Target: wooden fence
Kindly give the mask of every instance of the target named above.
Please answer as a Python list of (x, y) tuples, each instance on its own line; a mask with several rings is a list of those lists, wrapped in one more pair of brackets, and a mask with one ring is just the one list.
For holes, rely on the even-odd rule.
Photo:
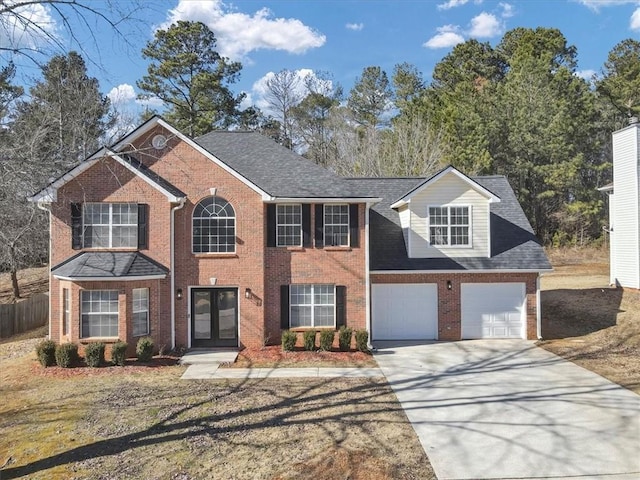
[(0, 338), (6, 338), (47, 324), (49, 313), (49, 295), (40, 293), (32, 296), (26, 300), (11, 304), (0, 304)]

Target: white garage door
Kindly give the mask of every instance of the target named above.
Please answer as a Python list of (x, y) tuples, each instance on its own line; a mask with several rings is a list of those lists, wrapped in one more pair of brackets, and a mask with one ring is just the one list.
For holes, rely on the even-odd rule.
[(372, 340), (424, 340), (437, 338), (437, 286), (433, 284), (372, 284)]
[(461, 284), (462, 335), (462, 339), (497, 338), (526, 338), (525, 325), (525, 283), (475, 283), (475, 284)]

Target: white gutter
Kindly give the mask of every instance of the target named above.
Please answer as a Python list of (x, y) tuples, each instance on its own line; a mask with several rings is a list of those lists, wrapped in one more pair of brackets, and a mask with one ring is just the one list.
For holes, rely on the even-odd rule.
[(355, 197), (351, 198), (349, 197), (273, 197), (263, 198), (264, 203), (338, 203), (366, 203), (368, 202), (377, 203), (383, 200), (377, 197), (361, 197), (363, 198)]
[[(52, 238), (51, 233), (52, 221), (52, 217), (49, 203), (45, 202), (37, 201), (37, 207), (42, 210), (48, 212), (49, 224), (49, 253), (48, 278), (51, 279), (52, 253)], [(49, 280), (49, 289), (48, 302), (49, 314), (48, 339), (52, 339), (51, 336), (52, 321), (51, 317), (52, 307), (52, 298), (51, 283)]]
[(171, 315), (171, 346), (172, 350), (176, 348), (175, 335), (175, 298), (176, 294), (175, 289), (175, 212), (180, 209), (183, 208), (186, 202), (186, 198), (182, 198), (176, 206), (171, 208), (170, 219), (170, 281)]
[(371, 313), (370, 296), (370, 272), (369, 259), (370, 255), (369, 248), (369, 228), (370, 204), (366, 202), (365, 207), (365, 270), (366, 306), (365, 310), (366, 314), (366, 328), (369, 333), (368, 345), (371, 350), (372, 347)]
[(541, 314), (541, 277), (539, 274), (536, 279), (536, 312), (537, 332), (537, 336), (540, 341), (542, 339)]
[(57, 275), (53, 274), (54, 278), (60, 280), (77, 282), (96, 281), (104, 282), (115, 281), (139, 281), (161, 279), (167, 278), (165, 274), (159, 275), (133, 276), (107, 277), (69, 277)]
[(402, 274), (440, 274), (481, 273), (535, 273), (552, 272), (554, 269), (458, 269), (454, 270), (448, 269), (450, 270), (374, 270), (369, 273), (378, 275), (383, 274), (391, 275)]

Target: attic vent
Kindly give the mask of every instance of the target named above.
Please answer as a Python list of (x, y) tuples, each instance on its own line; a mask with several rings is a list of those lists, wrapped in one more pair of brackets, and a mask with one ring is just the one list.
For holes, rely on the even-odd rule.
[(152, 145), (155, 149), (159, 150), (163, 149), (166, 145), (167, 141), (166, 136), (158, 134), (160, 135), (155, 135), (152, 140)]

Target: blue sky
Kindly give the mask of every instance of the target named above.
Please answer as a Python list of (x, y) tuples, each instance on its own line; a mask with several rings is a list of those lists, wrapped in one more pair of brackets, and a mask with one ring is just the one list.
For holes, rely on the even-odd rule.
[[(327, 71), (348, 91), (365, 66), (378, 65), (391, 74), (394, 65), (403, 62), (414, 63), (428, 81), (434, 66), (459, 42), (472, 38), (496, 44), (504, 32), (516, 27), (553, 27), (561, 30), (569, 42), (578, 48), (578, 75), (588, 77), (600, 71), (608, 53), (615, 44), (626, 38), (640, 39), (640, 0), (394, 0), (353, 1), (347, 0), (238, 0), (232, 1), (152, 0), (141, 14), (145, 21), (123, 29), (129, 44), (113, 37), (113, 32), (102, 23), (91, 27), (96, 42), (78, 25), (73, 25), (85, 56), (89, 58), (89, 73), (99, 79), (102, 91), (120, 104), (122, 109), (138, 111), (144, 107), (134, 99), (138, 91), (134, 85), (146, 72), (147, 64), (139, 52), (158, 28), (165, 27), (175, 20), (199, 20), (210, 26), (218, 38), (218, 52), (243, 63), (241, 79), (232, 89), (248, 93), (248, 101), (263, 107), (261, 83), (268, 74), (282, 69)], [(33, 17), (57, 35), (63, 45), (77, 50), (79, 46), (69, 39), (54, 13), (39, 5)], [(0, 45), (8, 34), (0, 28)]]

